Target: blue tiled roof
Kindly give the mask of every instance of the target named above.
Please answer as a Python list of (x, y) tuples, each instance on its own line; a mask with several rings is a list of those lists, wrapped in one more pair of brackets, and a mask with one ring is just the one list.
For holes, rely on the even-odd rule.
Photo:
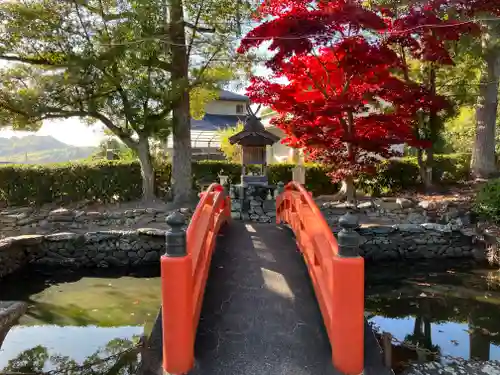
[(195, 130), (214, 131), (223, 128), (231, 127), (235, 127), (239, 121), (243, 122), (247, 119), (245, 115), (238, 116), (236, 115), (223, 115), (205, 114), (205, 116), (200, 120), (191, 119), (191, 129)]
[(238, 94), (225, 90), (220, 90), (219, 95), (219, 100), (236, 101), (249, 101), (249, 98), (246, 96)]

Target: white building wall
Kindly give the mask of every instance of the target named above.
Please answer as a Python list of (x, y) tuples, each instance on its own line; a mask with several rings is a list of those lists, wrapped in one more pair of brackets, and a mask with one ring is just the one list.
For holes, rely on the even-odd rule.
[[(205, 110), (206, 114), (228, 115), (246, 115), (246, 104), (244, 101), (238, 102), (240, 101), (232, 101), (217, 100), (207, 103)], [(238, 104), (243, 112), (238, 112), (237, 110)]]
[[(294, 159), (294, 151), (296, 154), (296, 150), (278, 141), (267, 149), (267, 163), (270, 164), (277, 163), (292, 162)], [(275, 127), (268, 127), (265, 129), (281, 138), (282, 139), (286, 136), (282, 130)]]

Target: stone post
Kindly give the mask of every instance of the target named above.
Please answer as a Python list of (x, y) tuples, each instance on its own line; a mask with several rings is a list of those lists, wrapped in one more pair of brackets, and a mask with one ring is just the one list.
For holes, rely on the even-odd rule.
[(338, 234), (338, 239), (339, 255), (343, 257), (357, 257), (359, 254), (359, 234), (355, 230), (359, 225), (359, 221), (357, 216), (352, 214), (351, 212), (348, 212), (339, 219), (339, 223), (341, 230)]
[(220, 185), (224, 187), (225, 189), (229, 184), (229, 177), (225, 175), (219, 175), (219, 181)]
[(292, 177), (293, 181), (295, 181), (303, 185), (305, 185), (305, 167), (302, 165), (296, 165), (292, 170)]
[(284, 183), (280, 181), (279, 183), (278, 181), (277, 188), (277, 193), (278, 195), (284, 192), (285, 188), (284, 190)]
[(187, 255), (186, 240), (186, 231), (184, 227), (186, 223), (186, 220), (183, 214), (178, 211), (175, 211), (167, 217), (166, 221), (170, 228), (166, 233), (166, 247), (165, 256), (170, 257), (182, 257)]

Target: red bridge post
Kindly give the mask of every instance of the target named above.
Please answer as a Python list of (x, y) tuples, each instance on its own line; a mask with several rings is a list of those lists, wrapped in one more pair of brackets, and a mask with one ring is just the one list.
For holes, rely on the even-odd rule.
[(341, 340), (341, 344), (332, 346), (332, 357), (339, 370), (349, 374), (361, 374), (364, 369), (364, 260), (359, 255), (359, 235), (355, 230), (359, 225), (358, 218), (349, 212), (340, 218), (339, 223), (341, 230), (338, 234), (338, 256), (333, 259), (333, 286), (334, 290), (332, 303), (333, 313), (331, 325), (335, 337)]
[(166, 253), (161, 258), (162, 306), (163, 354), (163, 370), (170, 374), (184, 374), (192, 368), (194, 363), (194, 343), (193, 298), (192, 257), (187, 252), (185, 227), (186, 223), (185, 217), (178, 211), (167, 217), (167, 224), (171, 227), (166, 234)]

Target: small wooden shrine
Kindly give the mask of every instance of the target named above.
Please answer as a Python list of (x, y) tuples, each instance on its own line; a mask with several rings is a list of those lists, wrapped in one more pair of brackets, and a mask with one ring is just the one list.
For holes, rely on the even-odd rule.
[[(249, 114), (245, 123), (242, 131), (229, 138), (230, 145), (239, 144), (242, 149), (242, 166), (241, 183), (245, 185), (267, 185), (266, 166), (266, 147), (272, 145), (278, 141), (279, 137), (266, 130), (258, 117), (251, 110), (249, 106), (246, 107)], [(246, 165), (261, 165), (261, 176), (246, 175)]]

